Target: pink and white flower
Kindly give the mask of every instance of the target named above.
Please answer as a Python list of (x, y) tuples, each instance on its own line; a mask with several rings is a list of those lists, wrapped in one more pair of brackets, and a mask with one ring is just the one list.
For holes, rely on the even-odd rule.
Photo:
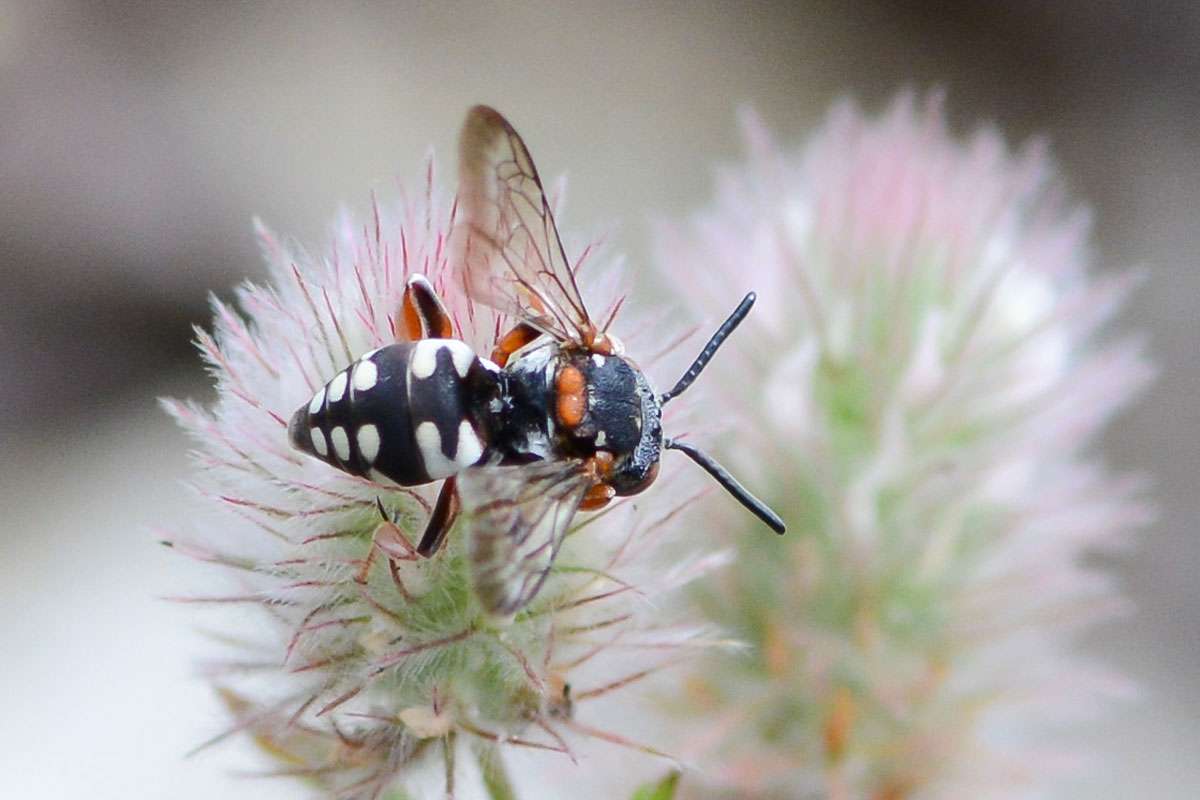
[(688, 307), (717, 318), (738, 290), (757, 289), (760, 304), (708, 378), (736, 435), (722, 455), (746, 473), (790, 525), (786, 538), (765, 542), (734, 514), (709, 527), (710, 539), (739, 551), (733, 566), (695, 599), (704, 616), (754, 646), (744, 654), (709, 653), (678, 701), (693, 730), (691, 750), (710, 769), (690, 783), (695, 797), (1011, 797), (1043, 788), (1070, 753), (1069, 738), (1059, 730), (1130, 690), (1121, 679), (1072, 652), (1073, 635), (1125, 607), (1109, 576), (1084, 556), (1125, 544), (1150, 513), (1139, 480), (1107, 473), (1088, 452), (1099, 431), (1152, 374), (1138, 340), (1109, 334), (1106, 327), (1133, 281), (1130, 272), (1097, 271), (1086, 211), (1068, 201), (1040, 142), (1012, 152), (991, 128), (961, 140), (949, 132), (937, 96), (923, 102), (906, 93), (877, 118), (842, 102), (803, 149), (781, 149), (752, 117), (747, 121), (748, 161), (721, 174), (716, 198), (685, 225), (663, 227), (657, 239), (660, 264)]
[(513, 785), (538, 785), (535, 761), (520, 759), (523, 774), (511, 775), (505, 766), (514, 749), (544, 754), (569, 772), (591, 743), (602, 742), (657, 757), (659, 752), (626, 729), (597, 726), (592, 710), (707, 641), (701, 630), (681, 625), (665, 608), (665, 596), (720, 561), (710, 553), (665, 565), (662, 548), (689, 496), (688, 474), (665, 478), (638, 508), (622, 501), (603, 514), (578, 518), (545, 585), (533, 603), (504, 625), (485, 614), (470, 588), (464, 545), (455, 531), (437, 557), (418, 559), (411, 546), (429, 515), (435, 486), (410, 489), (351, 476), (289, 448), (285, 424), (296, 407), (360, 354), (397, 339), (397, 314), (408, 275), (424, 273), (441, 294), (463, 340), (486, 356), (506, 322), (491, 310), (471, 303), (451, 277), (445, 244), (454, 219), (453, 201), (438, 193), (431, 161), (422, 190), (389, 206), (374, 202), (365, 220), (344, 215), (324, 253), (307, 253), (258, 227), (270, 274), (264, 284), (246, 283), (237, 290), (237, 308), (214, 299), (215, 330), (195, 332), (217, 390), (212, 405), (167, 400), (166, 406), (196, 442), (198, 517), (165, 534), (166, 543), (194, 558), (225, 568), (210, 585), (178, 598), (186, 603), (253, 609), (222, 630), (208, 669), (235, 721), (216, 738), (245, 732), (269, 755), (271, 774), (296, 776), (331, 797), (507, 797)]

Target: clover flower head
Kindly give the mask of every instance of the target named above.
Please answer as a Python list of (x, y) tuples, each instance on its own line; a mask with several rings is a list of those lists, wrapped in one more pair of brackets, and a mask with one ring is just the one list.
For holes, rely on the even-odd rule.
[(699, 610), (753, 647), (741, 654), (711, 653), (691, 677), (679, 703), (683, 720), (705, 719), (688, 746), (711, 766), (698, 796), (878, 798), (1011, 796), (1044, 788), (1070, 748), (1056, 730), (1129, 689), (1122, 680), (1071, 652), (1071, 635), (1125, 607), (1108, 577), (1084, 555), (1122, 544), (1150, 515), (1140, 481), (1103, 470), (1086, 452), (1104, 423), (1146, 383), (1151, 372), (1138, 340), (1104, 333), (1134, 279), (1130, 274), (1095, 270), (1087, 212), (1068, 202), (1040, 142), (1013, 153), (991, 128), (961, 140), (948, 131), (939, 99), (903, 94), (878, 118), (842, 102), (802, 150), (780, 149), (754, 118), (747, 119), (748, 162), (721, 174), (716, 199), (686, 225), (662, 227), (657, 248), (666, 275), (706, 274), (713, 280), (676, 282), (689, 308), (720, 314), (730, 282), (759, 290), (759, 306), (710, 381), (739, 436), (725, 457), (753, 477), (790, 526), (780, 541), (754, 540), (733, 517), (711, 528), (739, 551), (733, 567), (696, 596)]
[(669, 566), (662, 561), (671, 519), (686, 509), (687, 475), (656, 488), (643, 508), (618, 502), (601, 515), (577, 518), (553, 570), (534, 602), (507, 621), (488, 617), (470, 588), (466, 546), (454, 532), (435, 558), (418, 558), (413, 545), (432, 509), (430, 487), (404, 488), (343, 473), (288, 447), (287, 422), (295, 409), (362, 353), (397, 340), (401, 324), (397, 317), (407, 276), (423, 273), (441, 294), (461, 338), (486, 357), (507, 322), (494, 311), (471, 302), (451, 275), (446, 251), (455, 203), (439, 194), (431, 158), (422, 190), (388, 205), (374, 202), (365, 221), (344, 213), (324, 254), (307, 253), (258, 226), (269, 279), (239, 287), (235, 307), (214, 298), (214, 330), (195, 332), (217, 390), (212, 405), (172, 400), (164, 404), (195, 441), (200, 518), (163, 535), (166, 543), (189, 556), (225, 569), (222, 587), (180, 597), (184, 602), (255, 610), (216, 637), (224, 651), (208, 665), (235, 723), (221, 735), (248, 733), (270, 757), (269, 773), (302, 778), (326, 796), (349, 798), (455, 796), (507, 797), (514, 783), (531, 782), (504, 769), (508, 753), (522, 749), (573, 762), (591, 742), (604, 741), (657, 755), (625, 731), (589, 724), (588, 710), (705, 640), (704, 632), (679, 626), (661, 597), (720, 561), (711, 551)]

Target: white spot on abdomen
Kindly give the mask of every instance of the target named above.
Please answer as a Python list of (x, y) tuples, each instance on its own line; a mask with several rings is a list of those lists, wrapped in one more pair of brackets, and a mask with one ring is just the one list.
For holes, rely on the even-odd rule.
[(325, 390), (323, 388), (314, 394), (309, 404), (308, 409), (310, 415), (316, 415), (321, 409), (325, 401)]
[(594, 353), (591, 358), (594, 364), (598, 367), (602, 367), (605, 362), (605, 358), (602, 354)]
[(455, 370), (460, 377), (465, 377), (476, 356), (473, 350), (463, 342), (455, 339), (428, 339), (417, 342), (410, 359), (410, 368), (413, 376), (420, 379), (428, 378), (436, 371), (438, 355), (443, 349), (448, 352)]
[(465, 378), (472, 363), (477, 358), (472, 349), (464, 343), (458, 340), (444, 340), (446, 348), (450, 351), (452, 362), (457, 373), (460, 377)]
[(471, 424), (467, 420), (463, 420), (459, 426), (457, 447), (455, 457), (455, 462), (463, 467), (471, 466), (477, 462), (482, 455), (483, 447)]
[(422, 458), (426, 473), (433, 479), (446, 478), (458, 472), (460, 467), (456, 462), (446, 458), (441, 449), (441, 436), (436, 425), (430, 421), (425, 421), (418, 425), (415, 432), (415, 437)]
[(353, 373), (353, 387), (356, 392), (366, 392), (373, 388), (376, 384), (378, 377), (378, 370), (374, 362), (367, 360), (360, 360), (355, 367)]
[(378, 453), (380, 445), (380, 439), (377, 427), (373, 424), (364, 424), (358, 430), (357, 437), (358, 450), (365, 464), (369, 466), (373, 463)]
[(336, 376), (330, 383), (328, 387), (328, 399), (329, 403), (339, 402), (344, 395), (347, 385), (347, 374), (343, 371)]
[(606, 431), (602, 430), (596, 434), (595, 441), (595, 447), (603, 447), (606, 443)]
[(349, 441), (345, 429), (339, 425), (331, 431), (330, 437), (332, 441), (335, 452), (339, 460), (346, 464), (349, 461), (350, 453)]
[(326, 456), (328, 452), (328, 446), (323, 432), (317, 427), (310, 428), (310, 435), (313, 447), (315, 452), (322, 457)]
[(412, 375), (417, 378), (427, 378), (433, 374), (437, 365), (437, 355), (442, 346), (442, 340), (431, 340), (418, 341), (412, 352), (409, 364)]

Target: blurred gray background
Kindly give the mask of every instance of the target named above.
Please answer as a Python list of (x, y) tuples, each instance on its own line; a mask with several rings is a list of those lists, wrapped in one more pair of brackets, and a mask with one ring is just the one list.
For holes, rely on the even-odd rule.
[(1105, 266), (1146, 265), (1151, 275), (1122, 322), (1148, 333), (1163, 374), (1147, 397), (1114, 425), (1102, 449), (1111, 464), (1152, 474), (1162, 506), (1161, 521), (1114, 568), (1139, 611), (1091, 635), (1087, 646), (1145, 686), (1145, 698), (1087, 732), (1101, 767), (1059, 790), (1062, 797), (1196, 797), (1200, 784), (1200, 550), (1194, 522), (1200, 509), (1197, 216), (1200, 192), (1200, 5), (1188, 2), (926, 3), (401, 4), (163, 3), (0, 0), (0, 444), (0, 501), (5, 509), (0, 545), (0, 768), (6, 796), (30, 798), (290, 797), (290, 787), (235, 778), (237, 748), (182, 761), (183, 752), (216, 729), (221, 715), (208, 691), (191, 676), (196, 615), (154, 599), (170, 592), (186, 566), (154, 547), (148, 526), (184, 511), (185, 441), (153, 403), (161, 393), (208, 396), (205, 379), (189, 345), (191, 323), (208, 323), (205, 294), (263, 274), (249, 222), (256, 214), (281, 233), (320, 246), (339, 204), (362, 209), (372, 189), (415, 174), (432, 143), (450, 176), (454, 137), (466, 107), (482, 100), (501, 107), (525, 132), (546, 172), (571, 175), (570, 222), (587, 230), (620, 222), (612, 241), (635, 260), (646, 255), (650, 216), (679, 214), (709, 198), (714, 164), (740, 155), (736, 108), (751, 103), (784, 141), (799, 141), (836, 97), (849, 93), (876, 110), (899, 88), (943, 86), (957, 128), (991, 120), (1015, 141), (1046, 134), (1073, 190), (1096, 208), (1098, 251)]

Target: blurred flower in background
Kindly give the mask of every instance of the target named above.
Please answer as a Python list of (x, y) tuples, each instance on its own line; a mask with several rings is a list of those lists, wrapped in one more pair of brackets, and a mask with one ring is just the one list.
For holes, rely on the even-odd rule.
[(430, 513), (431, 487), (402, 488), (349, 475), (288, 448), (286, 419), (332, 377), (364, 352), (396, 340), (397, 315), (407, 275), (423, 272), (443, 296), (461, 337), (486, 356), (506, 322), (488, 309), (469, 303), (447, 268), (446, 243), (453, 216), (452, 203), (438, 194), (431, 161), (423, 192), (402, 195), (394, 209), (376, 203), (366, 220), (345, 215), (326, 254), (308, 254), (259, 230), (271, 277), (265, 285), (246, 284), (236, 293), (241, 312), (215, 300), (215, 333), (196, 332), (219, 394), (213, 407), (169, 400), (167, 407), (198, 444), (196, 484), (209, 518), (166, 536), (166, 543), (190, 556), (228, 569), (223, 589), (179, 598), (185, 602), (257, 609), (231, 626), (215, 628), (211, 673), (236, 721), (227, 734), (249, 733), (274, 762), (267, 773), (303, 778), (329, 797), (511, 797), (515, 787), (540, 784), (525, 758), (521, 774), (508, 774), (505, 754), (514, 749), (545, 752), (569, 765), (589, 743), (601, 741), (655, 756), (656, 749), (636, 742), (638, 732), (592, 725), (587, 709), (708, 641), (698, 629), (674, 624), (661, 597), (722, 561), (720, 556), (692, 547), (693, 557), (664, 566), (658, 554), (685, 503), (691, 473), (663, 480), (650, 507), (635, 514), (627, 501), (576, 520), (549, 579), (533, 602), (508, 622), (489, 618), (471, 591), (465, 545), (456, 533), (433, 559), (418, 558), (413, 545)]
[(840, 104), (801, 151), (780, 150), (754, 119), (748, 120), (749, 161), (722, 176), (715, 202), (685, 226), (663, 228), (656, 242), (664, 272), (691, 307), (718, 317), (737, 288), (757, 288), (761, 301), (743, 330), (710, 368), (709, 393), (738, 435), (725, 454), (789, 523), (787, 537), (762, 537), (735, 513), (708, 527), (719, 543), (737, 547), (736, 564), (695, 597), (702, 615), (753, 646), (743, 653), (709, 653), (677, 701), (688, 724), (687, 750), (706, 770), (685, 780), (691, 796), (876, 798), (1009, 796), (1037, 792), (1059, 768), (1075, 763), (1062, 727), (1092, 715), (1130, 688), (1119, 678), (1071, 653), (1072, 634), (1124, 607), (1110, 580), (1085, 555), (1121, 546), (1150, 515), (1139, 481), (1106, 473), (1086, 452), (1102, 425), (1146, 383), (1151, 372), (1137, 340), (1102, 335), (1132, 281), (1129, 273), (1097, 272), (1088, 242), (1089, 216), (1066, 200), (1041, 145), (1010, 152), (999, 134), (986, 128), (961, 141), (947, 130), (938, 96), (922, 101), (906, 93), (879, 118), (868, 118), (851, 103)]
[[(8, 201), (0, 218), (0, 360), (6, 380), (0, 489), (6, 514), (0, 563), (7, 602), (0, 628), (11, 656), (0, 661), (0, 683), (9, 688), (0, 742), (8, 796), (281, 800), (307, 794), (294, 781), (241, 779), (263, 757), (244, 734), (186, 760), (181, 756), (224, 725), (226, 714), (194, 672), (196, 657), (216, 654), (189, 623), (224, 632), (258, 630), (261, 610), (244, 605), (181, 609), (161, 596), (217, 593), (221, 570), (146, 543), (150, 525), (190, 526), (198, 508), (180, 480), (193, 474), (184, 433), (154, 403), (155, 396), (194, 397), (210, 409), (215, 393), (193, 349), (192, 323), (211, 329), (210, 289), (226, 300), (243, 277), (267, 285), (250, 219), (256, 213), (325, 257), (330, 207), (345, 199), (369, 222), (366, 186), (413, 167), (430, 142), (447, 154), (464, 109), (481, 100), (500, 103), (532, 138), (543, 165), (571, 170), (571, 219), (589, 229), (621, 222), (609, 240), (637, 266), (649, 263), (639, 221), (647, 209), (675, 216), (709, 203), (711, 165), (740, 157), (730, 109), (748, 102), (789, 149), (845, 94), (878, 112), (900, 84), (948, 86), (950, 130), (967, 134), (973, 120), (993, 120), (1013, 144), (1043, 134), (1073, 195), (1095, 209), (1091, 240), (1106, 267), (1145, 263), (1145, 279), (1122, 307), (1120, 318), (1147, 335), (1160, 376), (1089, 448), (1120, 469), (1151, 472), (1160, 515), (1134, 551), (1098, 558), (1136, 606), (1136, 613), (1089, 629), (1079, 647), (1137, 680), (1143, 696), (1078, 730), (1096, 766), (1054, 787), (1058, 799), (1194, 798), (1200, 779), (1199, 573), (1200, 377), (1196, 208), (1200, 208), (1200, 4), (1173, 0), (1155, 8), (1095, 3), (825, 3), (707, 4), (671, 14), (661, 4), (628, 4), (608, 15), (591, 4), (435, 4), (314, 4), (268, 14), (260, 4), (0, 2), (0, 62), (4, 66), (0, 177)], [(620, 703), (579, 701), (577, 718), (653, 742), (664, 741), (620, 718), (650, 687), (646, 681), (619, 693)], [(698, 414), (684, 426), (698, 440), (725, 421), (714, 372), (689, 394)], [(581, 774), (559, 754), (510, 747), (504, 760), (515, 775), (523, 758)], [(715, 326), (740, 296), (734, 284), (722, 306), (686, 312)], [(659, 294), (633, 293), (662, 318), (675, 290), (664, 281)], [(667, 454), (662, 477), (694, 469), (679, 455)], [(749, 326), (717, 358), (736, 360)], [(642, 759), (612, 747), (619, 771)], [(733, 508), (730, 530), (770, 540), (737, 519)], [(654, 376), (662, 389), (679, 375), (665, 365)], [(726, 498), (711, 497), (702, 506), (724, 514)], [(729, 463), (755, 492), (758, 477)], [(396, 195), (380, 187), (386, 217)]]

